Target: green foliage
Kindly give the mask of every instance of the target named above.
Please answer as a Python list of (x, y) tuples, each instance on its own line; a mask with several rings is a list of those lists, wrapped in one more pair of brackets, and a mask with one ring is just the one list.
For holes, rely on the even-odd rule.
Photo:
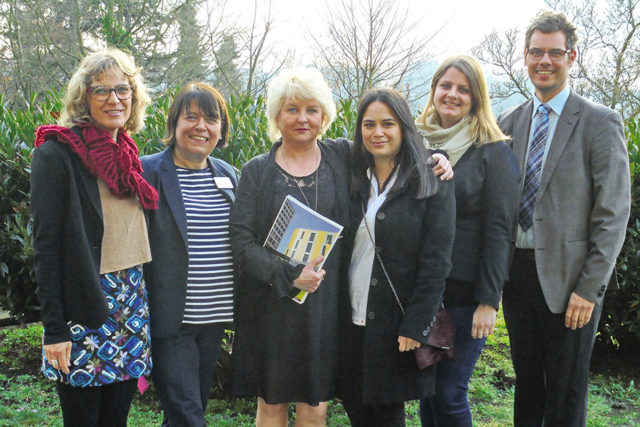
[(31, 151), (35, 137), (35, 131), (38, 126), (54, 122), (61, 107), (60, 95), (51, 91), (43, 102), (36, 102), (35, 94), (29, 101), (25, 110), (11, 111), (0, 96), (0, 217), (2, 225), (0, 232), (0, 307), (9, 310), (11, 316), (22, 323), (38, 318), (38, 307), (35, 295), (35, 282), (33, 265), (32, 230), (32, 223), (29, 211), (29, 181), (31, 157)]
[(169, 110), (174, 93), (174, 91), (168, 91), (167, 93), (154, 99), (154, 101), (147, 109), (147, 115), (145, 119), (145, 127), (133, 137), (137, 144), (140, 156), (161, 151), (166, 147), (162, 140), (166, 132), (166, 116)]
[[(40, 103), (34, 94), (23, 110), (11, 110), (0, 94), (0, 197), (0, 216), (2, 223), (0, 230), (0, 307), (9, 311), (14, 319), (23, 323), (39, 318), (39, 310), (35, 294), (35, 281), (33, 265), (32, 224), (29, 208), (29, 183), (31, 156), (36, 128), (41, 125), (54, 123), (63, 107), (61, 93), (50, 91)], [(239, 168), (254, 156), (267, 152), (272, 145), (268, 137), (268, 123), (265, 112), (265, 101), (262, 96), (237, 98), (232, 96), (229, 104), (230, 122), (230, 138), (227, 146), (215, 151), (214, 155)], [(162, 141), (166, 128), (166, 116), (175, 92), (170, 91), (158, 97), (148, 109), (144, 129), (134, 136), (139, 148), (140, 156), (164, 150), (165, 146)], [(337, 119), (328, 131), (330, 137), (349, 136), (355, 124), (355, 112), (351, 101), (340, 103)]]
[(227, 146), (214, 152), (213, 154), (239, 169), (248, 161), (252, 158), (269, 150), (272, 145), (268, 136), (268, 121), (266, 115), (266, 104), (264, 98), (260, 95), (254, 98), (250, 97), (236, 97), (232, 95), (230, 99), (229, 107), (230, 121), (230, 131), (229, 140)]
[(351, 100), (340, 100), (338, 103), (338, 110), (334, 121), (324, 135), (329, 138), (335, 139), (341, 137), (349, 139), (353, 139), (356, 124), (357, 112), (357, 104)]
[(631, 210), (625, 243), (617, 261), (617, 270), (620, 289), (607, 292), (605, 299), (600, 327), (600, 341), (625, 351), (636, 352), (640, 350), (640, 118), (627, 121), (627, 136), (631, 175)]
[[(0, 357), (5, 356), (0, 361), (0, 426), (35, 425), (62, 426), (59, 404), (53, 383), (38, 373), (41, 354), (40, 338), (43, 327), (33, 325), (23, 328), (0, 330)], [(508, 339), (502, 313), (498, 312), (496, 332), (490, 336), (477, 364), (469, 389), (469, 397), (475, 425), (482, 427), (512, 425), (513, 385), (514, 380), (508, 346)], [(620, 360), (612, 358), (607, 361), (607, 365), (616, 367), (625, 377), (592, 373), (591, 378), (587, 427), (603, 427), (640, 425), (640, 389), (634, 379), (636, 369), (630, 365), (618, 366), (622, 363), (633, 364), (633, 359)], [(255, 426), (256, 399), (209, 399), (206, 416), (208, 426)], [(159, 426), (162, 421), (161, 408), (151, 386), (147, 393), (135, 397), (128, 420), (128, 426)], [(337, 427), (350, 425), (340, 400), (329, 401), (327, 426)], [(412, 401), (405, 404), (407, 427), (419, 426), (418, 401)], [(290, 405), (290, 421), (293, 417), (294, 405)], [(10, 365), (6, 362), (10, 359), (17, 359)]]

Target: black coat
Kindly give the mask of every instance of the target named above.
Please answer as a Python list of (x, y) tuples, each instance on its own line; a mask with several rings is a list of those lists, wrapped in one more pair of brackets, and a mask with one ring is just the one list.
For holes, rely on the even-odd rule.
[[(290, 299), (297, 291), (293, 286), (293, 281), (300, 273), (302, 266), (296, 267), (284, 263), (262, 246), (276, 216), (274, 183), (281, 172), (275, 161), (275, 152), (280, 143), (276, 143), (268, 153), (255, 157), (243, 167), (236, 199), (230, 218), (230, 229), (233, 253), (238, 275), (235, 287), (235, 307), (234, 311), (235, 335), (233, 349), (232, 390), (236, 396), (261, 396), (269, 403), (281, 403), (287, 401), (302, 401), (313, 404), (334, 398), (337, 372), (338, 344), (338, 299), (346, 294), (346, 282), (339, 282), (339, 271), (344, 264), (341, 238), (337, 241), (323, 266), (327, 273), (320, 288), (309, 296), (304, 304), (299, 305)], [(350, 202), (347, 189), (348, 173), (347, 164), (350, 152), (346, 139), (319, 141), (323, 161), (329, 170), (334, 186), (332, 196), (335, 200), (330, 211), (323, 214), (340, 224), (347, 225)], [(325, 211), (325, 206), (319, 207), (319, 212)]]
[[(152, 261), (143, 267), (148, 291), (150, 311), (150, 321), (153, 339), (175, 335), (179, 332), (184, 313), (187, 285), (188, 261), (187, 223), (185, 210), (175, 165), (172, 157), (173, 147), (169, 147), (162, 152), (142, 157), (143, 176), (159, 193), (158, 209), (148, 211), (148, 227)], [(224, 161), (208, 156), (207, 164), (215, 176), (227, 176), (233, 184), (233, 189), (219, 189), (225, 198), (232, 204), (235, 199), (234, 193), (238, 182), (236, 171)]]
[(35, 274), (44, 330), (44, 344), (53, 344), (71, 340), (67, 322), (79, 323), (92, 328), (99, 328), (107, 318), (108, 306), (100, 281), (101, 244), (104, 231), (101, 204), (96, 178), (86, 169), (78, 156), (66, 145), (54, 140), (47, 140), (34, 151), (31, 167), (30, 188), (33, 219), (33, 241), (35, 256)]
[(471, 146), (455, 165), (456, 231), (452, 257), (452, 268), (447, 285), (445, 305), (475, 305), (482, 302), (498, 309), (501, 293), (508, 276), (510, 252), (513, 245), (512, 232), (516, 225), (517, 210), (519, 205), (520, 173), (516, 159), (509, 146), (502, 142), (483, 144), (481, 147)]
[[(445, 282), (451, 267), (451, 251), (454, 237), (455, 215), (454, 185), (451, 181), (443, 182), (438, 180), (438, 193), (428, 198), (416, 200), (414, 187), (405, 187), (391, 193), (377, 212), (375, 226), (376, 250), (380, 255), (406, 312), (404, 316), (397, 304), (378, 260), (374, 260), (368, 297), (363, 364), (363, 384), (353, 384), (346, 371), (341, 377), (345, 380), (339, 387), (344, 398), (362, 391), (362, 398), (366, 404), (385, 404), (433, 396), (435, 388), (435, 368), (417, 369), (412, 352), (398, 352), (398, 335), (409, 337), (425, 344), (434, 324), (434, 320), (443, 298)], [(362, 219), (361, 203), (368, 201), (368, 185), (362, 188), (352, 210), (353, 214), (350, 224), (355, 230)], [(361, 362), (351, 360), (342, 365), (347, 371), (350, 363)], [(351, 233), (348, 246), (352, 247), (355, 233)], [(351, 325), (343, 325), (343, 330), (348, 331)], [(350, 322), (350, 315), (343, 318)]]

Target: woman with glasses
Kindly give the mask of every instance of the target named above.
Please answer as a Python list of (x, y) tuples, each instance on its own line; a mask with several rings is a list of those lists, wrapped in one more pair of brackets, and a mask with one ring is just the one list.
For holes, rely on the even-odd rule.
[(143, 126), (145, 109), (150, 100), (138, 68), (130, 56), (116, 49), (108, 49), (85, 57), (69, 81), (60, 125), (41, 126), (37, 131), (31, 173), (31, 205), (34, 221), (35, 271), (44, 329), (42, 373), (56, 383), (65, 426), (125, 426), (138, 378), (151, 371), (148, 301), (141, 265), (152, 260), (143, 209), (156, 209), (158, 193), (142, 178), (137, 146), (127, 132), (136, 132)]
[(422, 426), (472, 426), (472, 421), (467, 394), (468, 383), (488, 335), (493, 332), (502, 289), (507, 276), (512, 234), (517, 210), (520, 173), (516, 160), (509, 146), (504, 142), (507, 138), (498, 127), (491, 109), (487, 86), (480, 65), (471, 56), (461, 55), (446, 59), (436, 71), (431, 83), (431, 94), (423, 113), (416, 119), (416, 124), (428, 147), (447, 151), (455, 172), (456, 228), (452, 257), (452, 269), (446, 281), (444, 304), (456, 327), (455, 345), (456, 361), (444, 360), (438, 363), (435, 396), (421, 401)]

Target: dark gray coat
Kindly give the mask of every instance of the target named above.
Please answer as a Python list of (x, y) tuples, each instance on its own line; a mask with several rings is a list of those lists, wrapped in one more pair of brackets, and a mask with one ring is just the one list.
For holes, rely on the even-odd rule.
[[(455, 226), (455, 203), (453, 182), (438, 181), (439, 190), (434, 196), (418, 200), (412, 187), (407, 186), (391, 193), (378, 211), (375, 224), (376, 248), (388, 272), (406, 312), (403, 317), (379, 263), (374, 259), (367, 305), (367, 321), (365, 332), (362, 399), (368, 404), (385, 404), (423, 398), (433, 395), (435, 388), (435, 370), (431, 367), (421, 371), (417, 369), (412, 352), (398, 352), (398, 335), (406, 336), (425, 344), (434, 324), (434, 320), (443, 298), (445, 279), (451, 270), (451, 255)], [(362, 219), (361, 203), (368, 199), (368, 187), (360, 189), (351, 223), (355, 229)], [(360, 384), (350, 384), (346, 380), (340, 387), (342, 394), (359, 393)], [(350, 233), (349, 247), (351, 247), (354, 233)]]
[[(498, 309), (501, 293), (508, 276), (510, 254), (513, 246), (513, 230), (515, 229), (520, 190), (520, 171), (510, 147), (503, 142), (483, 144), (481, 147), (471, 146), (455, 165), (456, 231), (452, 259), (452, 268), (447, 285), (447, 296), (455, 297), (457, 305), (475, 305), (482, 302)], [(449, 302), (446, 297), (445, 306)]]

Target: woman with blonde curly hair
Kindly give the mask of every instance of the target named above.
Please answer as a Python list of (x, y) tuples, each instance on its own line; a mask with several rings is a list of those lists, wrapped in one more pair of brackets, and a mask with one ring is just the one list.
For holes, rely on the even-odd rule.
[(37, 131), (31, 173), (31, 205), (34, 221), (35, 271), (44, 329), (42, 373), (56, 383), (65, 426), (125, 426), (138, 378), (151, 372), (151, 361), (147, 295), (141, 265), (150, 261), (151, 257), (143, 208), (157, 208), (158, 193), (142, 178), (137, 146), (128, 134), (138, 131), (143, 125), (146, 106), (150, 100), (138, 68), (130, 56), (117, 49), (108, 49), (91, 54), (84, 58), (69, 82), (60, 126), (41, 126)]
[[(319, 140), (334, 118), (336, 113), (331, 91), (319, 71), (311, 69), (284, 70), (270, 84), (267, 96), (267, 114), (270, 124), (270, 135), (276, 141), (269, 153), (255, 157), (243, 167), (230, 220), (231, 240), (235, 263), (239, 273), (236, 285), (235, 334), (233, 352), (233, 394), (246, 397), (258, 397), (257, 426), (287, 426), (288, 402), (296, 402), (296, 425), (319, 426), (325, 424), (327, 401), (335, 396), (338, 349), (338, 272), (341, 259), (341, 239), (337, 242), (322, 269), (314, 270), (323, 258), (311, 259), (307, 265), (293, 266), (278, 259), (262, 245), (286, 196), (291, 195), (312, 209), (344, 226), (348, 219), (349, 196), (347, 191), (349, 146), (348, 140)], [(305, 302), (300, 305), (291, 298), (302, 290), (309, 292)]]

